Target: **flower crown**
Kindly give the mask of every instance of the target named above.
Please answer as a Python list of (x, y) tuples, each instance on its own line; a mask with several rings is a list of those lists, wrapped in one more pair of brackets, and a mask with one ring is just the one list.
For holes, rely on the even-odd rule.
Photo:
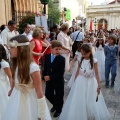
[(15, 40), (11, 41), (13, 42), (9, 42), (10, 47), (14, 47), (17, 48), (19, 46), (25, 46), (29, 45), (29, 42), (21, 43), (19, 43)]

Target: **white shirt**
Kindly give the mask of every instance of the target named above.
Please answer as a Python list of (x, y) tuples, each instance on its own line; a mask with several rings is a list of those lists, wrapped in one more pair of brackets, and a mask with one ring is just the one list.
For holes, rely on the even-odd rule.
[(32, 36), (29, 32), (29, 34), (26, 34), (25, 32), (21, 35), (25, 35), (29, 40), (30, 42), (33, 38)]
[(3, 41), (1, 37), (1, 33), (0, 35), (0, 44), (3, 44)]
[(16, 36), (16, 35), (14, 31), (10, 31), (7, 26), (1, 33), (2, 41), (3, 39), (3, 44), (7, 44), (5, 45), (9, 46), (9, 41), (12, 37)]
[[(67, 48), (68, 49), (70, 49), (70, 43), (69, 36), (66, 35), (68, 34), (66, 34), (61, 31), (61, 32), (58, 34), (57, 39), (62, 45), (63, 46)], [(62, 49), (61, 51), (61, 55), (62, 53), (65, 54), (67, 53), (67, 55), (69, 51), (67, 50)]]

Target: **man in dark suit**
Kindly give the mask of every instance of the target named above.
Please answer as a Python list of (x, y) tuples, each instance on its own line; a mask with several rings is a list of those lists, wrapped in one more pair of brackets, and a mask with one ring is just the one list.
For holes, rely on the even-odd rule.
[(46, 88), (45, 93), (46, 97), (50, 102), (53, 106), (51, 110), (51, 112), (55, 112), (54, 116), (52, 117), (58, 117), (60, 114), (62, 110), (63, 105), (64, 89), (64, 79), (65, 63), (65, 58), (60, 55), (60, 51), (62, 47), (62, 44), (59, 42), (55, 40), (53, 40), (52, 43), (51, 48), (52, 46), (51, 54), (46, 55), (45, 57), (44, 74), (44, 78), (46, 82)]

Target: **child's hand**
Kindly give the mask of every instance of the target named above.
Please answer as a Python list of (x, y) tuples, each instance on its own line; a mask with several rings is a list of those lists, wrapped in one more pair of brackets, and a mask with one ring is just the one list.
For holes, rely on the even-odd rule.
[(98, 96), (100, 93), (100, 88), (101, 90), (100, 86), (98, 86), (97, 90)]
[(43, 53), (39, 53), (39, 55), (41, 58), (44, 54)]
[(50, 77), (48, 76), (44, 76), (45, 81), (49, 81), (50, 79)]
[(8, 96), (11, 96), (12, 90), (12, 89), (8, 92)]

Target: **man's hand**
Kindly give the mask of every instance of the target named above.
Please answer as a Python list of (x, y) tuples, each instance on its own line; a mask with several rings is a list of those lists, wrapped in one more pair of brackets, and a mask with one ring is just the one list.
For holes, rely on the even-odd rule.
[(50, 76), (44, 76), (45, 81), (49, 81), (50, 80)]

